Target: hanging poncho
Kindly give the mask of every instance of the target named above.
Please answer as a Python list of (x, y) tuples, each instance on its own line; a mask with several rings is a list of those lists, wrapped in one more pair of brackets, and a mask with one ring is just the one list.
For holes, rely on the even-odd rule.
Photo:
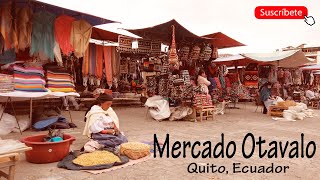
[(176, 48), (175, 35), (175, 28), (173, 24), (172, 27), (172, 42), (171, 47), (169, 53), (169, 60), (170, 66), (171, 64), (174, 68), (175, 69), (179, 69), (179, 61)]
[(185, 47), (181, 48), (179, 54), (181, 55), (179, 57), (181, 61), (187, 61), (189, 57), (190, 48), (187, 46), (183, 46)]
[(74, 49), (72, 45), (71, 44), (70, 39), (72, 27), (75, 20), (75, 18), (68, 16), (64, 15), (60, 15), (55, 21), (55, 28), (54, 26), (55, 36), (56, 40), (60, 46), (61, 49), (63, 54), (65, 55), (69, 55)]
[(32, 38), (30, 51), (30, 55), (32, 56), (41, 52), (51, 60), (53, 61), (54, 59), (54, 48), (55, 44), (54, 31), (54, 25), (55, 15), (51, 13), (47, 12), (39, 12), (34, 14), (33, 19)]
[(28, 7), (23, 7), (18, 11), (17, 18), (17, 24), (16, 22), (17, 29), (18, 47), (18, 49), (23, 51), (26, 49), (24, 48), (30, 47), (31, 43), (32, 25), (32, 10)]
[(92, 27), (89, 23), (84, 20), (77, 20), (79, 21), (75, 21), (72, 23), (71, 38), (70, 36), (71, 43), (74, 48), (74, 53), (77, 58), (83, 57), (85, 55), (85, 51), (87, 50), (89, 43), (92, 31)]

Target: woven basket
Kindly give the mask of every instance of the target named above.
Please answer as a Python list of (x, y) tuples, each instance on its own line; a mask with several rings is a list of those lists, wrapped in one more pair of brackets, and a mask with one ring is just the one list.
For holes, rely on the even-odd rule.
[[(129, 143), (125, 143), (120, 146), (120, 151), (121, 155), (124, 155), (133, 160), (139, 159), (147, 156), (150, 155), (150, 146), (142, 143), (134, 142), (127, 142)], [(141, 147), (137, 148), (136, 147), (137, 145)]]
[(281, 102), (278, 102), (277, 105), (283, 107), (297, 106), (295, 105), (297, 104), (293, 101), (285, 101)]

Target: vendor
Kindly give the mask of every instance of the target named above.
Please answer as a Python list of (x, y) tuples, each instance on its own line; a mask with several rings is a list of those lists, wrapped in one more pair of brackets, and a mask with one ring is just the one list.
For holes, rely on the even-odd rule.
[(123, 143), (127, 142), (126, 137), (120, 132), (120, 128), (119, 121), (118, 117), (114, 111), (111, 107), (113, 98), (110, 94), (100, 94), (95, 103), (86, 114), (85, 118), (86, 124), (84, 129), (83, 134), (90, 138), (97, 141), (100, 144), (104, 145), (105, 149), (110, 147), (113, 148)]
[(268, 82), (267, 82), (261, 86), (259, 90), (260, 95), (260, 99), (263, 103), (264, 108), (263, 110), (263, 114), (267, 114), (268, 110), (267, 108), (272, 104), (271, 99), (271, 92), (270, 87), (271, 89), (271, 84)]
[(320, 94), (316, 93), (316, 88), (312, 88), (311, 85), (306, 92), (306, 95), (307, 99), (312, 100), (319, 100), (319, 95)]
[(209, 93), (208, 86), (212, 85), (211, 84), (210, 81), (208, 81), (205, 71), (202, 69), (200, 69), (198, 75), (198, 77), (197, 82), (201, 89), (201, 90), (204, 94), (208, 94)]

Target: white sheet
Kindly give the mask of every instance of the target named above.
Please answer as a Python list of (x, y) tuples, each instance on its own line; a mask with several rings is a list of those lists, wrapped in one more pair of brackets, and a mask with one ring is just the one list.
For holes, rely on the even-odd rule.
[(79, 97), (81, 96), (77, 93), (73, 92), (68, 93), (60, 92), (52, 92), (49, 90), (46, 92), (30, 92), (20, 91), (16, 91), (5, 93), (0, 93), (0, 96), (4, 97), (8, 97), (25, 98), (33, 98), (48, 97), (52, 96), (57, 97), (71, 96), (75, 96)]

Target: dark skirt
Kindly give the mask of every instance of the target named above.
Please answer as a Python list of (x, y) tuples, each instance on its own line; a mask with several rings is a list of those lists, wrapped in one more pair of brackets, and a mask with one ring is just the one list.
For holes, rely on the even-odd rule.
[(123, 135), (122, 134), (116, 135), (105, 134), (97, 133), (92, 133), (91, 138), (96, 141), (100, 144), (104, 145), (105, 148), (115, 148), (117, 146), (122, 145), (120, 144), (124, 143), (128, 142), (127, 138)]

